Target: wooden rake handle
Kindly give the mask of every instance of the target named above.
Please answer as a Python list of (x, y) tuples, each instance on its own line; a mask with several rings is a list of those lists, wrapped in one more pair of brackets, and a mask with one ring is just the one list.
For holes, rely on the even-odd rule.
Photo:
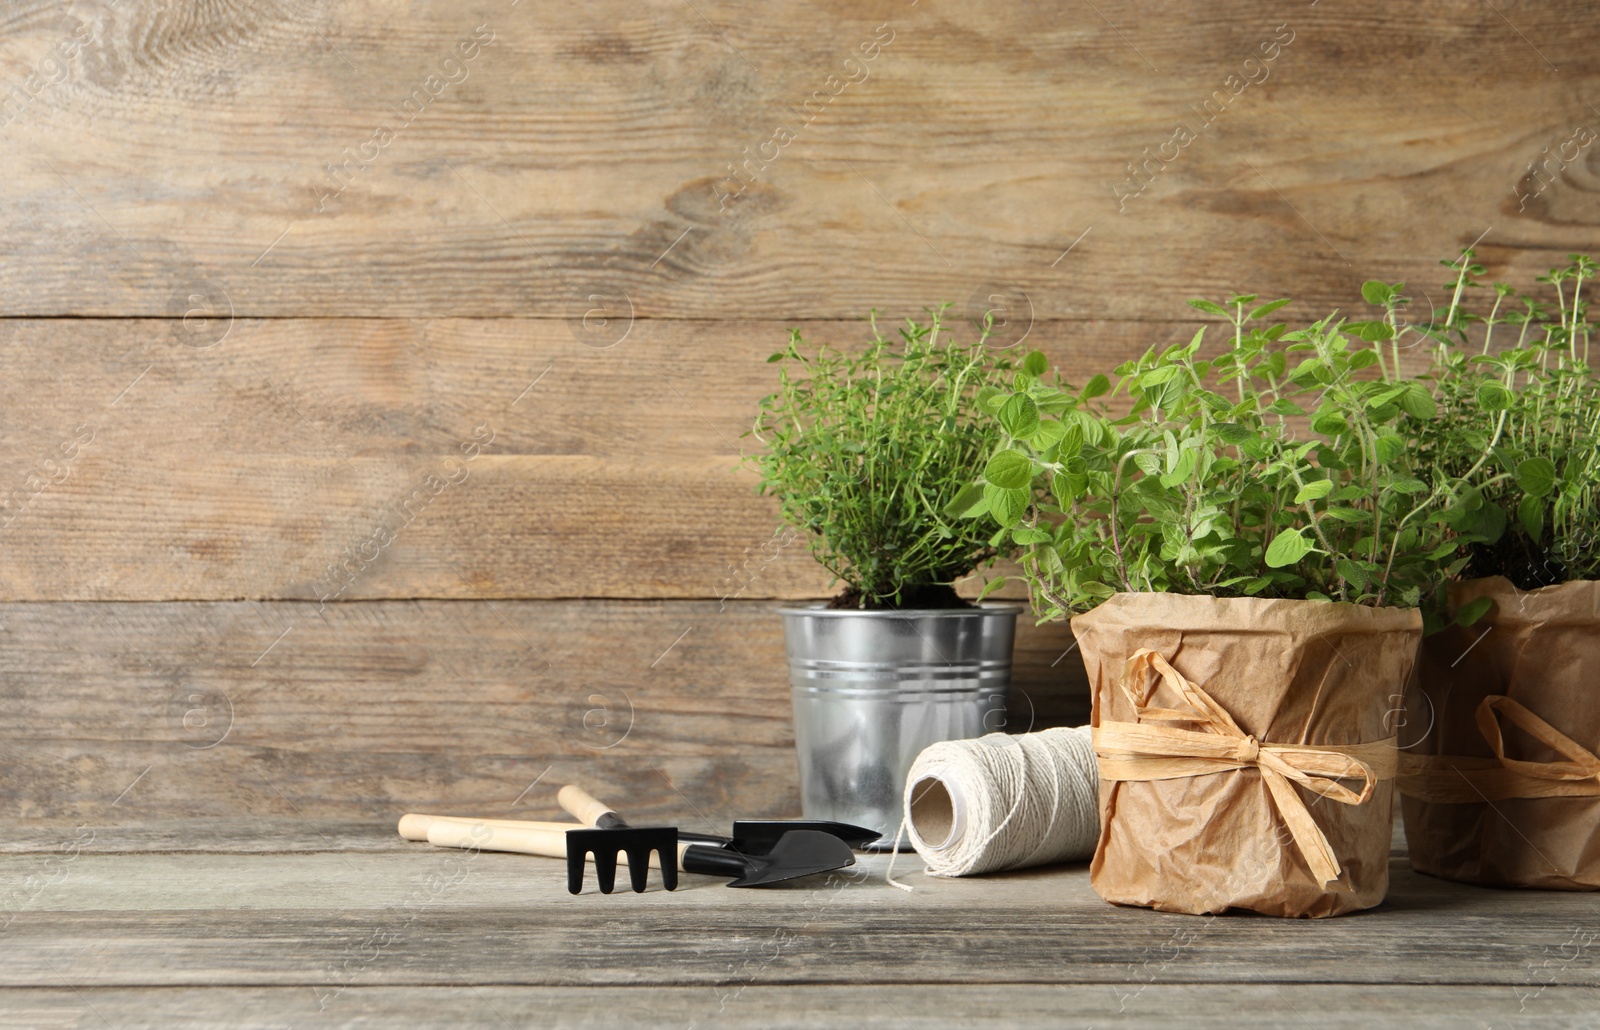
[(566, 858), (565, 831), (534, 826), (512, 827), (494, 827), (481, 822), (453, 821), (433, 821), (426, 831), (428, 843), (438, 846), (475, 850), (505, 851), (559, 858)]
[[(459, 820), (446, 821), (437, 819), (428, 827), (426, 840), (435, 846), (517, 853), (559, 858), (567, 857), (566, 830), (576, 828), (560, 823), (524, 823), (518, 826), (512, 821), (500, 821), (511, 825), (492, 826), (485, 821)], [(681, 866), (683, 856), (690, 843), (680, 843), (678, 847), (678, 861)], [(652, 851), (650, 861), (651, 868), (661, 868), (656, 853)], [(626, 865), (626, 858), (619, 854), (619, 863)]]
[(528, 828), (550, 830), (561, 832), (582, 827), (567, 823), (497, 819), (481, 819), (469, 817), (440, 816), (408, 813), (399, 820), (398, 831), (403, 838), (414, 841), (427, 841), (431, 825), (447, 823), (471, 826), (482, 825), (494, 829), (511, 829)]

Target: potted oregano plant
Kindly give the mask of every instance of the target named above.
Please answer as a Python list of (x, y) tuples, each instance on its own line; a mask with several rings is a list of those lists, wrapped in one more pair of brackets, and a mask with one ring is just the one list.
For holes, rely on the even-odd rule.
[(1426, 385), (1401, 376), (1393, 356), (1333, 316), (1293, 331), (1266, 318), (1289, 302), (1238, 294), (1223, 303), (1189, 302), (1229, 324), (1221, 349), (1205, 347), (1203, 328), (1190, 342), (1151, 352), (1075, 387), (1050, 375), (1042, 353), (1026, 357), (1016, 390), (987, 400), (1008, 441), (989, 460), (966, 515), (983, 516), (1016, 544), (1038, 616), (1071, 619), (1094, 689), (1093, 725), (1101, 780), (1101, 831), (1090, 874), (1094, 888), (1112, 902), (1199, 914), (1237, 908), (1284, 916), (1325, 916), (1375, 906), (1387, 892), (1394, 746), (1384, 717), (1411, 672), (1423, 626), (1418, 608), (1448, 573), (1457, 545), (1445, 517), (1465, 503), (1453, 481), (1433, 475), (1416, 433), (1437, 404)]
[(1466, 482), (1477, 509), (1463, 579), (1448, 586), (1446, 624), (1423, 644), (1417, 687), (1405, 705), (1411, 730), (1399, 781), (1412, 865), (1421, 872), (1489, 885), (1593, 890), (1600, 882), (1600, 697), (1592, 682), (1600, 651), (1600, 384), (1588, 364), (1593, 327), (1583, 293), (1598, 271), (1593, 260), (1573, 254), (1570, 265), (1550, 271), (1536, 297), (1497, 282), (1474, 314), (1464, 301), (1485, 271), (1469, 249), (1455, 263), (1454, 298), (1444, 317), (1407, 331), (1399, 285), (1369, 284), (1372, 300), (1382, 305), (1392, 337), (1428, 346), (1438, 414), (1423, 441), (1440, 468)]
[(998, 556), (991, 530), (947, 512), (999, 442), (1001, 431), (979, 408), (979, 400), (1000, 390), (1013, 362), (984, 348), (988, 333), (961, 344), (945, 330), (941, 307), (921, 322), (908, 319), (894, 342), (880, 334), (874, 312), (866, 346), (846, 349), (808, 344), (795, 329), (786, 348), (769, 357), (778, 367), (778, 389), (761, 401), (752, 434), (763, 447), (751, 460), (761, 477), (761, 491), (777, 498), (781, 517), (807, 538), (811, 552), (843, 589), (828, 603), (782, 610), (791, 676), (803, 803), (807, 818), (834, 819), (871, 827), (891, 836), (899, 824), (905, 775), (920, 750), (937, 741), (977, 736), (1002, 725), (1018, 605), (975, 605), (958, 596), (953, 584)]

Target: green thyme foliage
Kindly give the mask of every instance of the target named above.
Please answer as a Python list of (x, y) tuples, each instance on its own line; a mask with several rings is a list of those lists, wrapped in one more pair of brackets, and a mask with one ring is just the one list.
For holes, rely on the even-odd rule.
[(929, 311), (925, 324), (908, 319), (896, 345), (882, 336), (873, 315), (870, 342), (857, 352), (809, 346), (794, 329), (787, 348), (768, 358), (779, 365), (779, 390), (762, 400), (752, 433), (766, 448), (752, 460), (761, 475), (761, 490), (779, 499), (783, 519), (808, 534), (812, 555), (850, 588), (849, 599), (863, 608), (901, 607), (927, 595), (926, 588), (947, 585), (994, 558), (991, 531), (975, 521), (962, 521), (944, 512), (946, 507), (977, 475), (1001, 437), (999, 427), (979, 409), (978, 399), (1000, 389), (1014, 364), (985, 350), (986, 334), (966, 345), (946, 336), (941, 309)]
[[(1589, 365), (1589, 345), (1595, 329), (1582, 293), (1598, 272), (1594, 260), (1571, 254), (1569, 265), (1538, 279), (1555, 299), (1553, 305), (1500, 282), (1484, 288), (1477, 279), (1486, 272), (1469, 249), (1455, 262), (1443, 262), (1456, 272), (1451, 305), (1423, 327), (1406, 327), (1399, 315), (1405, 304), (1398, 284), (1367, 283), (1367, 300), (1385, 307), (1383, 323), (1400, 348), (1418, 340), (1429, 344), (1439, 417), (1421, 429), (1422, 449), (1443, 473), (1465, 481), (1468, 499), (1481, 502), (1469, 528), (1474, 530), (1468, 576), (1503, 575), (1525, 589), (1572, 580), (1600, 578), (1600, 386)], [(1493, 292), (1484, 314), (1469, 313), (1464, 302), (1470, 290)]]
[[(1204, 329), (1190, 341), (1117, 367), (1117, 384), (1098, 374), (1076, 389), (1047, 376), (1043, 354), (1028, 355), (1019, 388), (987, 402), (1009, 440), (986, 464), (983, 488), (965, 514), (990, 516), (1018, 547), (1037, 613), (1048, 619), (1087, 609), (1118, 590), (1336, 600), (1371, 605), (1415, 606), (1466, 559), (1446, 562), (1458, 548), (1441, 516), (1461, 503), (1453, 483), (1431, 476), (1416, 441), (1416, 425), (1435, 416), (1435, 399), (1423, 384), (1397, 377), (1374, 343), (1354, 336), (1332, 316), (1295, 332), (1264, 320), (1288, 301), (1263, 303), (1250, 295), (1190, 304), (1228, 322), (1232, 336), (1217, 356), (1201, 358)], [(1119, 418), (1107, 403), (1123, 394), (1132, 400), (1131, 412)]]

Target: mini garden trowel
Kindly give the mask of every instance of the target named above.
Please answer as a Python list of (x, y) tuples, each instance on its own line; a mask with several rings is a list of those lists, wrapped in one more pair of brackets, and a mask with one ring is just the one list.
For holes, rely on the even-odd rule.
[(852, 849), (836, 836), (812, 830), (792, 830), (782, 836), (765, 855), (746, 855), (721, 846), (680, 841), (675, 827), (643, 827), (555, 829), (563, 824), (516, 824), (461, 819), (433, 818), (426, 829), (428, 842), (441, 846), (532, 854), (567, 858), (569, 892), (581, 892), (586, 858), (593, 854), (601, 893), (612, 893), (619, 856), (628, 864), (630, 884), (635, 892), (645, 891), (649, 866), (661, 867), (663, 887), (675, 890), (678, 871), (732, 877), (729, 887), (762, 886), (842, 868), (854, 864)]
[[(839, 839), (852, 849), (862, 847), (882, 836), (878, 831), (841, 822), (817, 820), (735, 820), (731, 837), (680, 831), (677, 838), (681, 841), (722, 846), (747, 855), (756, 856), (769, 854), (786, 834), (799, 830), (823, 833)], [(620, 829), (629, 825), (612, 809), (575, 785), (566, 785), (558, 792), (558, 801), (564, 810), (585, 824), (600, 829)]]

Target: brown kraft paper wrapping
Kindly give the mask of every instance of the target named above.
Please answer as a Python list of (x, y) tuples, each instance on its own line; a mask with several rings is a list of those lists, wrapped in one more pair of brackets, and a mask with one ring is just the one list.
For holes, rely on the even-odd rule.
[[(1386, 722), (1412, 671), (1422, 630), (1417, 611), (1310, 601), (1123, 592), (1072, 622), (1093, 687), (1093, 716), (1101, 762), (1101, 831), (1091, 869), (1091, 885), (1108, 902), (1200, 915), (1242, 908), (1270, 915), (1322, 917), (1374, 907), (1386, 896), (1392, 827), (1393, 740)], [(1151, 722), (1149, 705), (1188, 712), (1194, 709), (1164, 678), (1149, 696), (1144, 721), (1122, 687), (1130, 659), (1148, 648), (1202, 692), (1251, 740), (1233, 749), (1252, 758), (1220, 771), (1124, 781), (1108, 776), (1101, 727)], [(1267, 759), (1252, 757), (1256, 747), (1312, 771), (1331, 760), (1368, 772), (1365, 800), (1351, 804), (1357, 781), (1343, 803), (1281, 778), (1275, 789), (1297, 796), (1309, 814), (1310, 834), (1328, 845), (1322, 863), (1336, 862), (1338, 875), (1325, 886), (1308, 861), (1304, 830), (1297, 840), (1268, 779)], [(1135, 662), (1140, 687), (1152, 683), (1147, 655)], [(1198, 722), (1151, 723), (1188, 731), (1208, 728)]]
[[(1522, 592), (1501, 576), (1457, 584), (1451, 591), (1452, 609), (1484, 596), (1496, 602), (1490, 613), (1470, 627), (1452, 627), (1423, 641), (1417, 681), (1422, 697), (1407, 697), (1407, 726), (1400, 729), (1402, 753), (1399, 787), (1411, 863), (1417, 871), (1452, 880), (1489, 885), (1574, 890), (1600, 889), (1600, 760), (1600, 681), (1600, 581), (1577, 581)], [(1486, 732), (1501, 739), (1506, 762), (1496, 759)]]

